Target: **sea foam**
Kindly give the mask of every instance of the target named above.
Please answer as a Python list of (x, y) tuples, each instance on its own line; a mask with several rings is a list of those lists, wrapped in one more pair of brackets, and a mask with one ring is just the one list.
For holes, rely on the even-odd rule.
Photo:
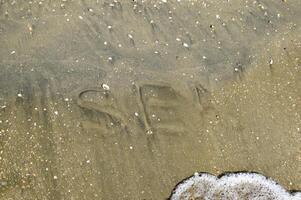
[(291, 192), (286, 190), (274, 181), (264, 176), (257, 173), (245, 172), (240, 172), (238, 173), (228, 173), (218, 177), (211, 175), (207, 173), (197, 173), (190, 177), (177, 184), (170, 197), (170, 200), (192, 200), (190, 199), (199, 200), (301, 200), (301, 192)]

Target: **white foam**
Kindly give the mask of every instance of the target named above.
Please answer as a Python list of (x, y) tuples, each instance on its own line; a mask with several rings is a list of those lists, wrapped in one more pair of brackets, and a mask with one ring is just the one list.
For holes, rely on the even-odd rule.
[(213, 187), (217, 182), (217, 178), (214, 176), (207, 174), (202, 173), (204, 174), (196, 174), (178, 185), (171, 198), (170, 197), (171, 200), (190, 199), (192, 194), (193, 195), (197, 197), (205, 197), (210, 189), (210, 187)]
[(301, 192), (297, 192), (292, 196), (294, 196), (294, 200), (301, 200)]
[(300, 192), (292, 194), (287, 191), (273, 180), (269, 179), (262, 175), (255, 173), (232, 173), (225, 175), (220, 178), (214, 176), (206, 173), (200, 173), (202, 174), (197, 174), (185, 180), (181, 183), (177, 185), (172, 194), (169, 200), (187, 200), (194, 199), (217, 200), (238, 200), (242, 199), (255, 200), (301, 200), (301, 194)]

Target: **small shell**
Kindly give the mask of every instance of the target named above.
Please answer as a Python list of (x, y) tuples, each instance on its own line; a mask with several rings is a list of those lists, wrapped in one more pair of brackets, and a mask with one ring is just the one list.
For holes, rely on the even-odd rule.
[(110, 88), (107, 84), (103, 83), (102, 86), (103, 89), (106, 90), (110, 90)]

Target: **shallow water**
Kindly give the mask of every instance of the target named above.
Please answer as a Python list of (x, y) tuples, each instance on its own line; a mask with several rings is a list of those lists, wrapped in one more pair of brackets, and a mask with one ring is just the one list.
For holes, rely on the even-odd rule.
[(242, 2), (238, 0), (224, 1), (133, 1), (129, 2), (107, 1), (2, 1), (0, 8), (0, 199), (166, 199), (177, 183), (197, 171), (202, 171), (217, 175), (227, 171), (255, 171), (272, 178), (288, 190), (301, 189), (301, 106), (300, 39), (301, 4), (299, 0), (278, 1), (274, 0), (250, 1)]

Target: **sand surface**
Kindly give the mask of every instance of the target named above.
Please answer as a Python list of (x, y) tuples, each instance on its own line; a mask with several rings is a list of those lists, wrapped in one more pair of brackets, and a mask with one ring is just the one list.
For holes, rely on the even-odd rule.
[(176, 184), (198, 170), (216, 175), (229, 171), (255, 171), (272, 178), (288, 190), (301, 190), (301, 0), (227, 0), (163, 1), (45, 0), (38, 1), (0, 0), (0, 199), (33, 200), (83, 200), (100, 199), (159, 200), (168, 198)]

